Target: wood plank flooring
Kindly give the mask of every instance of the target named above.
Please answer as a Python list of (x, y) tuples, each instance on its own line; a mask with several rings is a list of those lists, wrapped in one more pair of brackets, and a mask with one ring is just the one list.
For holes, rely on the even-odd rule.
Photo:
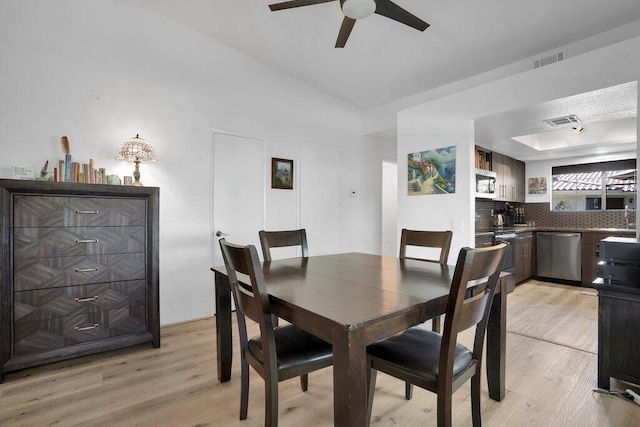
[[(6, 375), (4, 384), (0, 384), (0, 426), (31, 426), (52, 425), (77, 426), (262, 426), (264, 413), (264, 389), (262, 379), (252, 371), (251, 380), (249, 418), (241, 423), (238, 419), (239, 403), (239, 364), (235, 363), (231, 381), (222, 385), (217, 381), (214, 318), (162, 328), (162, 348), (153, 350), (149, 344), (24, 370)], [(507, 365), (507, 391), (505, 400), (499, 403), (489, 399), (484, 379), (482, 402), (484, 426), (640, 426), (640, 407), (618, 398), (592, 393), (596, 386), (597, 352), (597, 297), (582, 294), (582, 288), (531, 281), (517, 287), (508, 299)], [(309, 375), (309, 392), (301, 393), (297, 378), (280, 384), (280, 426), (329, 426), (333, 424), (332, 373), (329, 368)], [(416, 387), (412, 401), (404, 400), (404, 383), (379, 373), (371, 425), (382, 426), (395, 425), (406, 426), (435, 425), (436, 396)], [(454, 426), (471, 426), (469, 385), (465, 385), (454, 394)], [(630, 385), (612, 380), (613, 388), (624, 390)], [(471, 334), (465, 333), (461, 340), (467, 345), (471, 340)]]

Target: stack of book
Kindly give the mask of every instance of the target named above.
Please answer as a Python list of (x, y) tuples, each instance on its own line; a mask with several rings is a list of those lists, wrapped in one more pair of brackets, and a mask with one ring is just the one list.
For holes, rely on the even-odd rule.
[(485, 150), (479, 147), (475, 147), (475, 168), (487, 170), (492, 170), (491, 159), (491, 152)]
[(81, 163), (73, 161), (71, 154), (67, 154), (64, 159), (58, 159), (58, 167), (54, 167), (54, 181), (59, 182), (85, 183), (96, 184), (107, 184), (107, 176), (104, 168), (96, 168), (94, 159), (89, 159), (89, 163)]

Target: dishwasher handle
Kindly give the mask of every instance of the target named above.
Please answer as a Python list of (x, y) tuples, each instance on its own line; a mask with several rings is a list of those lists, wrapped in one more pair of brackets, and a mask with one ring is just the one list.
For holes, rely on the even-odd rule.
[(537, 232), (538, 235), (548, 236), (563, 237), (580, 237), (581, 233), (561, 232)]

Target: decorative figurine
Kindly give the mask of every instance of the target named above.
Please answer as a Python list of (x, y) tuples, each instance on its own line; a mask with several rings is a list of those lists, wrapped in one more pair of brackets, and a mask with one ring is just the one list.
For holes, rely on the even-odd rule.
[(53, 173), (51, 172), (47, 172), (48, 164), (48, 159), (41, 170), (39, 181), (53, 181)]

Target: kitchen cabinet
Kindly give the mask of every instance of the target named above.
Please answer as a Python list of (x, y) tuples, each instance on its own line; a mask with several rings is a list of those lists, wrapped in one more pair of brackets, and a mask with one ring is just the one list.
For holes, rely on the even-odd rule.
[(534, 233), (532, 232), (517, 233), (516, 243), (515, 278), (517, 284), (534, 276), (535, 266), (535, 250)]
[(159, 188), (30, 181), (0, 180), (0, 283), (2, 307), (0, 382), (3, 373), (38, 365), (149, 342), (156, 348), (160, 346), (158, 259), (158, 214)]
[(497, 175), (496, 183), (497, 195), (496, 200), (514, 202), (525, 202), (525, 167), (524, 163), (510, 157), (494, 152), (492, 155), (492, 166)]

